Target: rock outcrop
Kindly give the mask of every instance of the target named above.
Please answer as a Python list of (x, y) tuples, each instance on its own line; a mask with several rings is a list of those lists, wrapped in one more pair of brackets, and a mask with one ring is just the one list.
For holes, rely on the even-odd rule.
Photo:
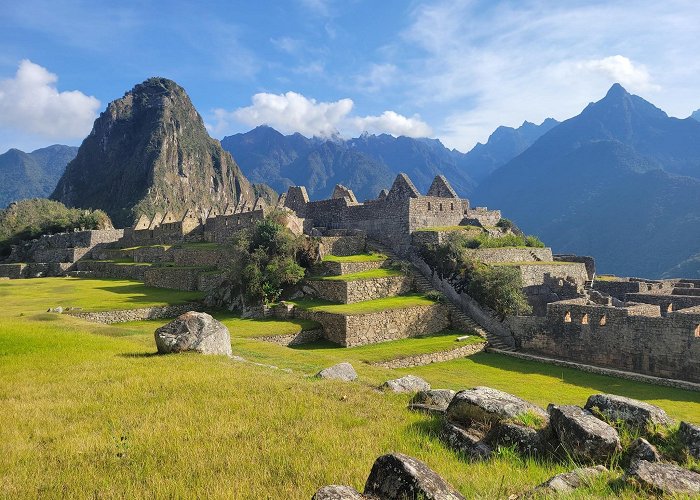
[(409, 403), (408, 408), (412, 410), (423, 411), (430, 413), (444, 414), (456, 392), (448, 389), (432, 389), (430, 390), (422, 390), (416, 393)]
[(657, 493), (670, 494), (700, 494), (700, 474), (683, 468), (673, 464), (661, 463), (652, 463), (644, 460), (640, 460), (633, 463), (627, 472), (627, 476), (635, 480), (643, 487)]
[(700, 426), (686, 422), (681, 422), (679, 429), (679, 436), (688, 449), (689, 454), (695, 458), (700, 460)]
[(597, 418), (588, 411), (576, 406), (565, 406), (549, 405), (548, 410), (550, 417), (550, 423), (553, 431), (566, 452), (575, 460), (591, 463), (604, 462), (609, 459), (612, 454), (621, 449), (620, 439), (616, 430), (608, 424)]
[(100, 209), (106, 211), (118, 228), (130, 225), (141, 215), (153, 216), (156, 212), (182, 215), (188, 209), (198, 210), (213, 206), (221, 210), (242, 200), (252, 205), (255, 201), (255, 188), (245, 177), (229, 153), (223, 150), (219, 142), (209, 137), (203, 122), (183, 88), (172, 81), (162, 78), (150, 78), (108, 105), (107, 109), (97, 118), (91, 132), (81, 145), (76, 157), (69, 163), (51, 197), (69, 206)]
[(357, 379), (357, 374), (351, 364), (347, 362), (343, 362), (324, 369), (317, 373), (316, 377), (324, 379), (328, 379), (346, 381), (352, 381)]
[(562, 494), (569, 493), (578, 488), (584, 485), (592, 479), (601, 474), (609, 470), (601, 465), (596, 465), (598, 466), (575, 469), (569, 472), (558, 474), (549, 479), (536, 488), (536, 492), (544, 494)]
[(389, 380), (382, 384), (381, 389), (387, 390), (398, 393), (407, 393), (430, 390), (430, 384), (422, 378), (411, 375), (406, 375), (406, 376), (396, 379)]
[(664, 410), (656, 406), (630, 398), (609, 394), (596, 394), (589, 397), (584, 408), (590, 411), (597, 411), (611, 421), (621, 421), (633, 427), (640, 428), (644, 428), (650, 425), (668, 425), (672, 423), (672, 419), (668, 416)]
[(364, 495), (387, 499), (422, 498), (429, 500), (450, 500), (463, 499), (464, 497), (451, 486), (441, 477), (422, 462), (412, 457), (397, 452), (379, 457), (375, 462), (365, 485)]
[(366, 499), (366, 497), (353, 488), (348, 486), (336, 485), (329, 485), (321, 488), (312, 496), (312, 500), (361, 500)]
[(191, 311), (181, 315), (176, 319), (156, 330), (155, 337), (158, 353), (162, 354), (192, 351), (204, 354), (224, 355), (231, 356), (232, 354), (230, 334), (227, 327), (208, 314)]
[(460, 391), (455, 395), (447, 409), (446, 416), (450, 422), (462, 425), (471, 425), (472, 422), (495, 423), (503, 420), (516, 418), (525, 414), (533, 414), (545, 421), (548, 419), (547, 413), (540, 407), (508, 393), (487, 387), (477, 387), (471, 390)]

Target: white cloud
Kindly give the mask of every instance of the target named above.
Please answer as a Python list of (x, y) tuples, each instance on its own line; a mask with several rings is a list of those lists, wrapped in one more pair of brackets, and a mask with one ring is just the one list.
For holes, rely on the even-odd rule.
[(211, 129), (218, 131), (227, 126), (228, 122), (232, 119), (249, 126), (268, 125), (284, 133), (292, 133), (297, 132), (309, 136), (329, 136), (338, 132), (338, 127), (343, 121), (353, 108), (353, 100), (344, 98), (334, 102), (318, 102), (314, 99), (309, 99), (298, 93), (290, 91), (284, 94), (259, 93), (254, 95), (252, 99), (252, 105), (229, 112), (219, 109), (214, 112), (218, 124)]
[(478, 141), (484, 141), (498, 125), (517, 126), (526, 120), (539, 122), (549, 116), (562, 120), (578, 114), (589, 102), (601, 99), (612, 84), (617, 82), (675, 116), (687, 116), (691, 109), (698, 106), (697, 88), (700, 84), (700, 39), (692, 33), (700, 12), (700, 3), (683, 0), (669, 0), (665, 3), (649, 0), (626, 1), (586, 2), (543, 2), (539, 0), (524, 0), (517, 2), (491, 2), (475, 0), (444, 0), (416, 5), (410, 23), (393, 45), (385, 50), (383, 63), (397, 65), (396, 94), (404, 96), (403, 107), (410, 101), (426, 120), (434, 125), (436, 134), (446, 145), (466, 151)]
[(587, 70), (599, 73), (610, 80), (620, 83), (630, 91), (640, 91), (659, 90), (660, 86), (652, 83), (650, 74), (644, 65), (635, 66), (629, 58), (621, 55), (616, 55), (598, 59), (590, 60), (582, 62), (577, 65), (579, 69)]
[(315, 136), (326, 137), (338, 134), (348, 135), (366, 131), (374, 133), (386, 133), (397, 136), (424, 137), (432, 134), (430, 127), (416, 115), (409, 118), (390, 110), (385, 111), (379, 116), (350, 116), (354, 105), (352, 99), (346, 98), (331, 102), (321, 102), (292, 91), (282, 94), (260, 93), (253, 95), (251, 105), (231, 111), (216, 108), (213, 112), (214, 123), (206, 125), (213, 134), (221, 135), (229, 131), (234, 121), (250, 127), (268, 125), (285, 134), (298, 132), (306, 136)]
[(377, 92), (391, 85), (396, 81), (397, 67), (393, 64), (383, 63), (385, 64), (372, 64), (367, 72), (357, 77), (356, 80), (358, 90), (372, 93)]
[(43, 67), (28, 60), (22, 60), (14, 78), (0, 80), (0, 126), (18, 129), (50, 138), (72, 139), (85, 137), (89, 132), (100, 105), (100, 101), (79, 91), (59, 91), (56, 86), (58, 77)]
[(375, 133), (387, 133), (395, 136), (420, 137), (427, 137), (432, 135), (432, 129), (416, 115), (410, 118), (404, 116), (392, 111), (384, 111), (381, 115), (375, 116), (357, 117), (352, 120), (353, 125), (360, 130)]

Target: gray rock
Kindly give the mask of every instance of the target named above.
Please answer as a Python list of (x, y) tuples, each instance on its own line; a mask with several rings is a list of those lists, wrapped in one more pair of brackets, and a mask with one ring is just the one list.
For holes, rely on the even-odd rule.
[(54, 313), (61, 314), (65, 311), (64, 310), (61, 306), (57, 306), (59, 307), (50, 308), (46, 311), (49, 312)]
[(367, 498), (353, 488), (348, 486), (334, 485), (329, 485), (321, 488), (313, 495), (312, 500), (362, 500)]
[(550, 441), (551, 433), (549, 428), (541, 429), (536, 429), (515, 423), (509, 422), (500, 422), (493, 426), (484, 439), (493, 449), (497, 446), (515, 446), (521, 454), (532, 455), (544, 453), (548, 449)]
[(558, 406), (550, 404), (548, 408), (551, 428), (564, 449), (570, 454), (573, 459), (588, 462), (604, 462), (615, 452), (621, 449), (619, 435), (615, 429), (592, 414), (588, 411), (576, 406)]
[(633, 463), (627, 473), (627, 477), (632, 478), (642, 485), (646, 489), (666, 494), (696, 494), (700, 493), (700, 474), (696, 473), (673, 464), (659, 463), (652, 463), (644, 460), (640, 460)]
[(456, 393), (454, 391), (446, 389), (433, 389), (431, 390), (423, 390), (416, 393), (409, 403), (408, 408), (412, 410), (423, 411), (434, 414), (444, 414), (452, 399)]
[(203, 354), (226, 355), (231, 356), (232, 353), (230, 335), (228, 328), (208, 314), (191, 311), (186, 313), (155, 331), (155, 339), (158, 351), (160, 354), (188, 351), (195, 351)]
[(464, 497), (451, 486), (441, 477), (422, 462), (414, 458), (398, 453), (393, 453), (381, 456), (374, 463), (364, 489), (364, 495), (377, 497), (386, 500), (413, 498), (423, 498), (427, 500), (451, 500), (464, 499)]
[(477, 387), (471, 390), (464, 390), (457, 393), (452, 400), (446, 411), (446, 418), (453, 423), (469, 426), (472, 422), (493, 423), (514, 418), (526, 413), (531, 413), (541, 417), (545, 423), (548, 419), (547, 413), (541, 408), (531, 403), (505, 392), (485, 387)]
[(611, 394), (597, 394), (589, 397), (584, 408), (590, 411), (596, 410), (612, 421), (622, 421), (631, 426), (638, 428), (644, 428), (650, 425), (668, 425), (673, 423), (673, 420), (668, 416), (664, 410), (656, 406), (630, 398)]
[(543, 493), (568, 493), (586, 484), (593, 478), (609, 470), (600, 464), (596, 466), (584, 468), (578, 468), (568, 472), (556, 475), (546, 481), (537, 487), (536, 491)]
[(444, 420), (440, 431), (442, 440), (454, 451), (461, 453), (474, 460), (479, 460), (488, 458), (491, 454), (492, 450), (490, 446), (484, 442), (485, 431), (475, 428), (464, 428), (448, 421)]
[(317, 373), (315, 377), (326, 379), (349, 381), (357, 380), (357, 375), (351, 364), (347, 362), (343, 362), (324, 369)]
[(682, 441), (686, 446), (691, 456), (700, 460), (700, 426), (682, 421), (679, 428), (679, 435)]
[(412, 375), (407, 375), (397, 379), (389, 380), (383, 383), (381, 387), (383, 389), (392, 391), (398, 393), (406, 393), (430, 390), (430, 384), (422, 378)]
[(632, 463), (638, 460), (645, 460), (649, 462), (661, 462), (661, 457), (657, 449), (644, 438), (638, 438), (630, 445), (629, 452), (629, 461)]

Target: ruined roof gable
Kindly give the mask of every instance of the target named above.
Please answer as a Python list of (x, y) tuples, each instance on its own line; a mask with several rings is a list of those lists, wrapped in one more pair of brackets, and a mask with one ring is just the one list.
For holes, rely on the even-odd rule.
[(427, 194), (428, 196), (446, 198), (459, 198), (455, 191), (443, 175), (437, 175), (434, 179), (429, 189)]
[(150, 219), (145, 215), (141, 215), (136, 223), (135, 222), (134, 229), (137, 230), (141, 230), (148, 229), (150, 224)]
[(349, 202), (357, 203), (357, 199), (352, 190), (338, 183), (335, 187), (331, 197), (331, 199), (340, 199), (347, 198)]
[(393, 199), (399, 199), (416, 198), (421, 195), (406, 173), (400, 173), (396, 178), (388, 194), (388, 198)]

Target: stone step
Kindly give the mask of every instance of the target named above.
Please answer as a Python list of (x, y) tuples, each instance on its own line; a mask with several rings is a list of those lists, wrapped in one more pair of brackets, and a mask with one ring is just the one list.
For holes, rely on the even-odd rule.
[[(507, 344), (498, 336), (488, 331), (482, 327), (472, 318), (450, 300), (446, 298), (444, 303), (451, 315), (453, 323), (459, 324), (463, 327), (474, 330), (480, 336), (486, 339), (489, 347), (509, 352), (516, 352), (517, 349)], [(414, 267), (415, 287), (418, 292), (425, 293), (435, 291), (435, 289), (430, 281)], [(368, 247), (383, 253), (392, 259), (398, 259), (393, 251), (381, 243), (372, 240), (368, 240)], [(532, 251), (534, 260), (540, 260)]]

